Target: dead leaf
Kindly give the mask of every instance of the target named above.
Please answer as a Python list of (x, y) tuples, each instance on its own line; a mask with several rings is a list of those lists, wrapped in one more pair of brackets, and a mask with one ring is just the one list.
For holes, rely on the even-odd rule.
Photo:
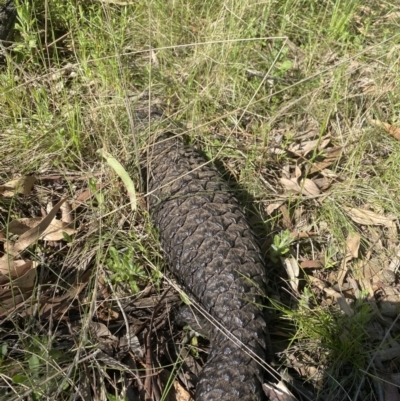
[(61, 206), (60, 211), (61, 209), (61, 221), (66, 224), (69, 225), (73, 222), (72, 212), (72, 208), (70, 203), (71, 202), (67, 201)]
[(36, 268), (33, 268), (29, 270), (22, 276), (17, 278), (10, 283), (15, 290), (15, 288), (26, 289), (33, 289), (35, 282), (37, 272)]
[(347, 263), (354, 258), (358, 258), (358, 252), (360, 244), (361, 236), (357, 233), (350, 233), (347, 238), (346, 243), (346, 257), (342, 260), (337, 279), (339, 287), (342, 287), (343, 283), (348, 271)]
[(373, 353), (376, 360), (383, 362), (390, 360), (396, 359), (396, 358), (400, 357), (400, 345), (393, 345), (392, 347), (384, 349), (381, 349)]
[(316, 260), (304, 260), (300, 262), (300, 267), (303, 269), (310, 269), (321, 268), (322, 266), (320, 261)]
[(17, 179), (12, 180), (0, 186), (0, 193), (5, 197), (12, 197), (17, 194), (28, 195), (31, 193), (33, 186), (36, 180), (36, 176), (24, 176)]
[(0, 260), (7, 260), (9, 255), (14, 257), (31, 245), (33, 243), (39, 239), (39, 238), (45, 231), (51, 223), (61, 206), (66, 200), (66, 197), (58, 202), (49, 214), (36, 226), (30, 229), (20, 236), (19, 238), (13, 246), (8, 247), (7, 251), (8, 255), (4, 255)]
[[(41, 318), (46, 319), (50, 318), (57, 320), (62, 319), (68, 310), (71, 306), (73, 300), (77, 298), (81, 292), (86, 286), (88, 282), (91, 277), (91, 271), (89, 268), (79, 279), (79, 283), (74, 285), (63, 295), (59, 297), (55, 297), (53, 292), (49, 295), (42, 296), (40, 307), (38, 314)], [(21, 317), (32, 315), (33, 313), (37, 313), (37, 307), (38, 306), (34, 305), (26, 308), (20, 313)]]
[(296, 163), (295, 170), (295, 178), (298, 179), (302, 176), (302, 173), (300, 168)]
[(292, 394), (283, 381), (279, 381), (277, 384), (267, 383), (263, 383), (262, 387), (268, 399), (275, 401), (297, 401), (296, 397)]
[(398, 386), (397, 386), (389, 381), (385, 380), (384, 379), (382, 384), (385, 396), (385, 401), (400, 401), (400, 395), (398, 390)]
[(266, 207), (266, 211), (268, 215), (270, 215), (276, 210), (282, 206), (284, 202), (282, 201), (283, 202), (279, 202), (270, 204)]
[(296, 178), (288, 179), (283, 177), (279, 179), (281, 183), (285, 188), (286, 190), (296, 192), (294, 193), (299, 193), (301, 192), (301, 188), (299, 184), (298, 185), (297, 180)]
[(357, 258), (360, 245), (361, 237), (358, 233), (354, 232), (356, 233), (350, 233), (347, 238), (346, 243), (346, 251), (347, 249), (346, 255), (346, 259), (349, 260), (353, 258)]
[(281, 257), (282, 264), (287, 272), (290, 284), (294, 290), (298, 293), (299, 275), (300, 271), (299, 266), (297, 260), (292, 256), (288, 256), (290, 257)]
[(337, 292), (331, 288), (324, 288), (324, 292), (329, 296), (331, 296), (336, 299), (337, 303), (344, 313), (350, 317), (354, 316), (354, 312), (349, 305), (343, 295)]
[(8, 227), (3, 230), (3, 232), (7, 232), (12, 234), (21, 235), (23, 234), (30, 229), (35, 227), (42, 219), (42, 218), (38, 217), (40, 218), (22, 218), (14, 220), (9, 223)]
[(59, 220), (53, 220), (49, 226), (40, 238), (41, 239), (47, 241), (59, 241), (63, 239), (64, 239), (64, 233), (69, 234), (67, 235), (72, 235), (76, 233), (75, 229), (71, 228), (69, 224)]
[(313, 179), (313, 181), (316, 185), (321, 191), (326, 191), (331, 185), (331, 180), (329, 180), (325, 177), (320, 177), (322, 178), (317, 178)]
[(11, 280), (15, 279), (22, 276), (29, 270), (37, 266), (36, 262), (20, 260), (0, 260), (0, 285), (5, 285)]
[(311, 174), (322, 171), (323, 170), (329, 167), (337, 161), (340, 157), (342, 152), (342, 148), (340, 147), (336, 147), (338, 148), (332, 148), (325, 150), (328, 154), (323, 161), (318, 162), (313, 164), (312, 169), (311, 167), (310, 174)]
[(307, 178), (305, 179), (304, 179), (302, 183), (303, 185), (303, 194), (311, 196), (316, 196), (320, 194), (320, 191), (317, 185), (311, 180)]
[(400, 140), (400, 127), (395, 126), (381, 121), (379, 120), (369, 119), (370, 123), (376, 126), (383, 128), (383, 129), (397, 140)]
[[(173, 380), (173, 389), (172, 387), (164, 401), (194, 401), (193, 399), (184, 387), (180, 383), (178, 380)], [(162, 369), (159, 374), (160, 380), (163, 386), (163, 388), (167, 388), (170, 384), (169, 384), (173, 378), (173, 376), (171, 372), (165, 369)]]
[(281, 184), (289, 191), (302, 194), (306, 196), (316, 196), (320, 194), (320, 191), (316, 184), (311, 180), (306, 178), (307, 179), (302, 180), (301, 184), (298, 183), (296, 178), (289, 179), (282, 177), (280, 180)]
[[(58, 241), (64, 239), (63, 233), (70, 235), (76, 234), (76, 230), (70, 227), (70, 224), (59, 220), (54, 219), (46, 229), (44, 233), (40, 237), (40, 239), (48, 241)], [(43, 219), (41, 218), (22, 218), (20, 219), (14, 220), (9, 224), (8, 228), (8, 232), (14, 234), (21, 235), (31, 229), (35, 228)]]
[(16, 308), (24, 303), (26, 299), (30, 297), (32, 293), (32, 290), (23, 294), (15, 290), (7, 288), (9, 289), (0, 289), (0, 318), (8, 315)]
[(378, 225), (385, 226), (391, 228), (395, 227), (394, 221), (398, 219), (395, 217), (387, 217), (376, 213), (372, 211), (356, 208), (349, 208), (345, 207), (345, 209), (351, 219), (355, 222), (359, 224), (366, 225)]
[(290, 214), (286, 206), (286, 205), (283, 204), (279, 209), (282, 214), (282, 223), (284, 227), (290, 230), (294, 229), (293, 228), (293, 225)]
[(322, 140), (320, 139), (312, 140), (310, 141), (302, 142), (298, 144), (291, 145), (288, 149), (291, 152), (299, 156), (303, 156), (304, 157), (311, 152), (317, 149), (320, 151), (326, 148), (332, 139), (328, 138), (327, 138)]

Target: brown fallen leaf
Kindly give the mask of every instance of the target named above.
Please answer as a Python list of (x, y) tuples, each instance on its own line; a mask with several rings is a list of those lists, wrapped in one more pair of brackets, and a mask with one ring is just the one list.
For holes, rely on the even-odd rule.
[(13, 290), (14, 289), (0, 289), (0, 316), (1, 318), (8, 315), (16, 308), (24, 303), (26, 299), (30, 297), (32, 293), (32, 290), (23, 294)]
[(42, 295), (40, 305), (40, 309), (37, 308), (37, 304), (27, 307), (20, 313), (21, 317), (32, 315), (33, 313), (37, 313), (41, 318), (46, 319), (50, 318), (57, 320), (61, 320), (70, 308), (72, 303), (79, 295), (86, 286), (92, 275), (91, 269), (88, 269), (83, 275), (79, 277), (78, 283), (73, 285), (66, 292), (66, 293), (59, 297), (55, 297), (53, 291), (48, 295)]
[(281, 381), (276, 384), (268, 383), (264, 383), (262, 386), (265, 393), (268, 398), (269, 399), (275, 401), (297, 401), (296, 397), (292, 394), (283, 381)]
[(299, 184), (298, 183), (296, 178), (288, 179), (283, 177), (279, 179), (282, 185), (283, 185), (286, 190), (296, 192), (294, 193), (299, 193), (301, 192), (301, 188)]
[(60, 211), (61, 209), (61, 221), (68, 224), (69, 225), (73, 222), (72, 209), (71, 205), (69, 201), (67, 201), (61, 206)]
[(332, 182), (325, 177), (320, 177), (322, 178), (314, 178), (313, 181), (320, 190), (323, 191), (328, 190), (331, 185)]
[(299, 293), (298, 289), (299, 281), (299, 275), (300, 271), (299, 266), (297, 260), (292, 256), (288, 256), (290, 257), (282, 257), (280, 258), (283, 266), (287, 272), (290, 284), (295, 292)]
[(347, 315), (350, 317), (354, 316), (354, 312), (351, 308), (347, 302), (345, 297), (341, 294), (335, 291), (334, 289), (330, 288), (324, 288), (324, 292), (329, 296), (333, 297), (337, 302), (339, 306), (342, 310)]
[(31, 193), (33, 186), (36, 180), (36, 176), (25, 176), (12, 180), (0, 186), (0, 194), (5, 197), (12, 197), (17, 194), (28, 195)]
[(293, 178), (289, 179), (282, 177), (280, 180), (281, 184), (289, 191), (312, 197), (320, 194), (320, 191), (316, 184), (311, 180), (307, 178), (302, 180), (300, 184), (297, 182), (297, 178)]
[(7, 252), (0, 260), (7, 260), (11, 256), (15, 257), (22, 251), (24, 250), (40, 238), (40, 236), (44, 233), (55, 217), (62, 204), (66, 201), (66, 197), (58, 202), (48, 215), (36, 226), (30, 229), (21, 235), (14, 245), (8, 247)]
[(361, 239), (361, 236), (357, 233), (350, 233), (347, 238), (346, 243), (346, 257), (342, 260), (340, 268), (338, 274), (338, 278), (337, 280), (340, 288), (342, 286), (348, 270), (347, 263), (351, 260), (358, 257), (358, 253)]
[[(186, 389), (181, 385), (179, 381), (175, 379), (173, 382), (173, 386), (170, 390), (164, 401), (194, 401)], [(172, 373), (165, 369), (160, 370), (160, 380), (163, 385), (163, 388), (167, 388), (173, 377)]]
[(282, 206), (284, 202), (282, 200), (281, 202), (273, 203), (268, 205), (265, 210), (266, 210), (267, 214), (270, 215), (276, 210), (280, 208)]
[(20, 260), (0, 260), (0, 285), (4, 285), (17, 278), (22, 276), (29, 270), (37, 266), (36, 262)]
[(32, 268), (23, 275), (15, 279), (8, 283), (6, 288), (0, 288), (0, 317), (8, 315), (16, 308), (24, 303), (32, 294), (36, 279), (37, 272), (36, 268)]
[(29, 290), (29, 289), (33, 289), (35, 282), (37, 272), (36, 268), (31, 268), (33, 269), (28, 270), (24, 275), (15, 279), (11, 282), (13, 289), (17, 288)]
[(307, 179), (304, 179), (302, 183), (303, 185), (303, 193), (310, 196), (316, 196), (320, 194), (320, 191), (317, 185), (310, 179), (306, 178)]
[(318, 139), (299, 143), (289, 146), (288, 150), (296, 155), (305, 157), (308, 154), (316, 149), (320, 151), (326, 148), (330, 142), (332, 138), (326, 138), (324, 139)]
[(317, 268), (321, 268), (322, 266), (321, 262), (318, 260), (302, 260), (300, 263), (300, 267), (303, 269), (308, 269), (313, 268), (311, 269)]
[(392, 136), (397, 140), (400, 140), (400, 127), (395, 126), (381, 121), (379, 120), (370, 119), (369, 122), (374, 125), (382, 128), (388, 133)]
[[(70, 235), (76, 234), (76, 230), (71, 227), (69, 223), (62, 221), (54, 219), (46, 229), (40, 237), (40, 239), (48, 241), (58, 241), (63, 239), (64, 237), (63, 233)], [(27, 231), (37, 226), (44, 219), (40, 218), (20, 218), (12, 221), (4, 231), (8, 231), (10, 233), (18, 235), (22, 235)]]
[(329, 167), (337, 161), (340, 157), (342, 152), (342, 148), (340, 147), (336, 147), (338, 148), (331, 148), (324, 151), (328, 153), (328, 154), (325, 158), (325, 159), (319, 162), (314, 163), (311, 169), (310, 170), (310, 174), (316, 173), (321, 171)]
[(30, 229), (33, 228), (38, 225), (38, 223), (43, 219), (41, 218), (22, 218), (11, 221), (8, 225), (3, 231), (3, 232), (7, 232), (12, 234), (21, 235), (23, 234)]
[(64, 239), (64, 233), (69, 234), (67, 235), (72, 235), (76, 233), (76, 230), (70, 227), (69, 223), (66, 223), (62, 221), (58, 220), (53, 220), (49, 226), (40, 238), (41, 239), (47, 241), (59, 241), (63, 239)]
[(346, 243), (346, 259), (358, 258), (358, 255), (360, 245), (361, 237), (359, 234), (355, 232), (356, 233), (350, 233), (347, 238)]
[(282, 214), (282, 223), (284, 227), (290, 230), (294, 229), (293, 228), (293, 225), (291, 217), (289, 211), (286, 206), (286, 205), (283, 204), (279, 209)]
[(393, 228), (397, 219), (396, 217), (389, 217), (375, 213), (373, 211), (356, 208), (351, 208), (345, 207), (345, 209), (351, 219), (355, 222), (359, 224), (366, 225), (376, 225), (385, 226), (389, 228)]

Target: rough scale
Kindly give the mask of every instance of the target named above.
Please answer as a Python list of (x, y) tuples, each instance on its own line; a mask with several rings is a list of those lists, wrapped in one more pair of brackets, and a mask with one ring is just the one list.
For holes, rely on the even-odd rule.
[[(168, 259), (171, 271), (187, 291), (219, 322), (232, 334), (261, 358), (265, 360), (266, 348), (266, 326), (260, 306), (263, 302), (259, 295), (265, 287), (265, 270), (260, 250), (251, 228), (236, 198), (216, 169), (206, 161), (203, 155), (192, 147), (183, 145), (182, 140), (170, 134), (164, 134), (151, 147), (147, 154), (148, 169), (147, 174), (150, 212), (159, 231), (162, 247)], [(252, 401), (264, 399), (262, 388), (263, 368), (240, 346), (236, 345), (214, 326), (210, 334), (211, 347), (209, 356), (200, 376), (196, 391), (196, 401)]]

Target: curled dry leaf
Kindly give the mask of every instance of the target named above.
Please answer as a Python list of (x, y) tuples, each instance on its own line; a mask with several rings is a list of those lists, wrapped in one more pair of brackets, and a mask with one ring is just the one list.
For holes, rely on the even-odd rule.
[(61, 206), (60, 211), (61, 209), (61, 221), (69, 225), (73, 222), (72, 209), (71, 205), (69, 201), (67, 201)]
[(0, 317), (6, 316), (17, 307), (22, 304), (31, 296), (35, 283), (37, 273), (36, 268), (32, 268), (26, 272), (23, 276), (17, 278), (8, 284), (6, 288), (0, 288)]
[(31, 193), (33, 186), (36, 180), (36, 176), (24, 176), (17, 179), (12, 180), (0, 186), (0, 194), (5, 197), (12, 197), (17, 194), (28, 195)]
[[(174, 380), (173, 385), (173, 389), (172, 387), (164, 401), (195, 401), (190, 395), (186, 389), (182, 386), (178, 380)], [(173, 377), (172, 373), (166, 369), (162, 369), (159, 374), (161, 382), (164, 388), (170, 387), (171, 377)]]
[(17, 219), (10, 222), (7, 228), (3, 230), (3, 232), (7, 232), (12, 234), (21, 235), (23, 234), (30, 229), (33, 228), (38, 225), (42, 218), (19, 218), (21, 219)]
[(36, 268), (33, 268), (29, 270), (22, 276), (17, 278), (10, 283), (14, 289), (16, 288), (25, 289), (30, 290), (28, 289), (33, 289), (35, 282), (37, 272)]
[(316, 196), (320, 194), (320, 191), (317, 185), (311, 180), (307, 178), (303, 180), (303, 194), (305, 194), (311, 196)]
[(0, 317), (8, 316), (15, 308), (24, 303), (26, 299), (28, 299), (32, 292), (32, 290), (29, 292), (25, 292), (25, 296), (21, 293), (18, 292), (11, 289), (0, 289)]

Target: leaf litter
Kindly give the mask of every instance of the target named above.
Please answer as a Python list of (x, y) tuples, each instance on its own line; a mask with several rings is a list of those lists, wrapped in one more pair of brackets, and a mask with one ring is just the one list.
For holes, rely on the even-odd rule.
[[(146, 335), (151, 346), (160, 350), (164, 349), (163, 364), (168, 365), (175, 362), (176, 350), (171, 348), (169, 322), (166, 314), (167, 306), (179, 303), (179, 297), (175, 294), (161, 296), (151, 283), (145, 285), (136, 297), (125, 293), (123, 298), (119, 299), (109, 274), (104, 268), (93, 270), (95, 252), (82, 271), (76, 268), (81, 261), (78, 253), (70, 255), (71, 249), (82, 247), (91, 232), (99, 230), (96, 222), (85, 221), (85, 210), (88, 206), (102, 208), (95, 191), (103, 191), (107, 184), (98, 183), (85, 188), (85, 180), (76, 188), (76, 195), (65, 197), (64, 190), (68, 183), (62, 174), (42, 180), (39, 175), (36, 180), (42, 184), (40, 189), (43, 194), (45, 182), (52, 182), (51, 197), (44, 206), (40, 203), (46, 196), (38, 196), (37, 216), (26, 216), (28, 207), (12, 214), (23, 216), (10, 221), (1, 229), (3, 249), (0, 260), (0, 318), (4, 319), (2, 326), (4, 330), (3, 341), (9, 341), (14, 338), (12, 327), (15, 320), (37, 316), (43, 329), (53, 322), (57, 322), (54, 349), (60, 348), (73, 356), (74, 352), (83, 355), (94, 346), (98, 348), (87, 361), (95, 360), (107, 370), (118, 369), (123, 377), (130, 378), (138, 384), (138, 388), (146, 388), (145, 374), (150, 368), (146, 362), (146, 356), (143, 352), (143, 343)], [(86, 330), (82, 320), (84, 306), (90, 302), (93, 286), (97, 289), (95, 314), (90, 318), (87, 333), (91, 343), (74, 351), (76, 343), (82, 330)], [(12, 195), (19, 203), (30, 202), (40, 193), (33, 185), (29, 191), (30, 198), (24, 198), (29, 192), (15, 189)], [(116, 385), (112, 376), (105, 381), (95, 368), (92, 373), (97, 382), (112, 388)], [(172, 392), (186, 398), (190, 393), (175, 379)], [(167, 387), (174, 373), (164, 369), (160, 379), (162, 388)], [(24, 353), (23, 344), (15, 346), (9, 357), (20, 358)], [(54, 181), (59, 182), (58, 193), (54, 192)], [(162, 299), (163, 302), (152, 318), (156, 306)], [(130, 199), (134, 211), (136, 196)], [(86, 376), (82, 376), (80, 383), (84, 386)], [(10, 333), (4, 322), (10, 322)], [(13, 188), (20, 188), (17, 183), (12, 183)], [(71, 329), (75, 334), (71, 343)], [(154, 326), (148, 327), (151, 319)], [(17, 380), (19, 373), (12, 376)], [(94, 274), (99, 280), (93, 281)], [(162, 371), (155, 370), (157, 375)], [(6, 192), (3, 196), (12, 194)], [(164, 337), (164, 343), (159, 342)]]
[[(282, 264), (286, 271), (285, 290), (293, 295), (289, 299), (284, 292), (273, 293), (272, 297), (293, 309), (293, 303), (306, 304), (312, 320), (314, 309), (326, 308), (340, 311), (338, 321), (347, 322), (338, 327), (343, 343), (354, 341), (351, 337), (359, 335), (365, 338), (363, 345), (370, 358), (375, 358), (379, 371), (378, 378), (388, 377), (387, 394), (393, 394), (395, 378), (398, 371), (395, 367), (398, 357), (396, 351), (400, 346), (400, 323), (398, 319), (400, 308), (399, 266), (399, 218), (361, 202), (356, 207), (342, 206), (341, 211), (351, 224), (342, 230), (346, 234), (345, 245), (340, 247), (334, 242), (329, 245), (330, 227), (322, 221), (317, 222), (315, 212), (310, 209), (318, 208), (330, 199), (330, 191), (347, 179), (341, 172), (341, 164), (346, 161), (346, 148), (335, 143), (335, 135), (330, 133), (320, 136), (319, 130), (308, 130), (303, 143), (294, 135), (292, 145), (273, 152), (279, 157), (286, 154), (285, 164), (267, 175), (275, 174), (275, 184), (281, 188), (279, 201), (268, 202), (264, 209), (268, 216), (279, 221), (281, 229), (289, 229), (296, 241), (291, 246), (293, 255), (297, 243), (295, 270), (282, 257)], [(329, 365), (325, 365), (326, 360), (323, 356), (323, 348), (315, 352), (309, 341), (300, 339), (299, 346), (294, 345), (282, 350), (282, 364), (296, 371), (302, 377), (306, 377), (323, 392), (325, 386), (324, 372), (329, 370)], [(398, 128), (375, 120), (370, 122), (382, 128), (397, 140)], [(350, 333), (361, 318), (366, 320), (359, 328), (360, 333)], [(372, 351), (381, 348), (387, 350), (381, 360), (381, 351)], [(372, 368), (376, 375), (376, 368), (372, 362), (367, 369)], [(380, 401), (392, 401), (390, 397), (384, 396)], [(376, 383), (372, 381), (369, 385), (376, 390)], [(386, 340), (387, 332), (391, 335), (390, 340)]]

